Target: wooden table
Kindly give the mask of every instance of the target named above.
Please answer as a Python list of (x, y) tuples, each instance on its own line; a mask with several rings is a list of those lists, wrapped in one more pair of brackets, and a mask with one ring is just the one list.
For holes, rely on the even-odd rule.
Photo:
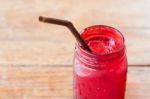
[[(31, 66), (27, 65), (29, 66), (12, 66), (0, 67), (0, 99), (72, 99), (72, 66), (62, 65), (58, 65), (52, 66), (48, 65), (42, 66)], [(133, 67), (129, 67), (127, 84), (126, 99), (149, 99), (150, 95), (150, 68), (147, 66), (143, 67), (131, 66)]]
[(73, 36), (69, 32), (66, 28), (57, 26), (40, 23), (38, 20), (38, 16), (41, 15), (65, 19), (71, 20), (78, 29), (80, 31), (87, 27), (91, 25), (98, 24), (104, 24), (109, 25), (115, 27), (121, 31), (125, 37), (126, 41), (127, 51), (129, 66), (128, 79), (127, 84), (126, 99), (150, 99), (150, 48), (149, 44), (150, 40), (150, 26), (149, 22), (150, 18), (149, 8), (150, 0), (119, 0), (117, 1), (111, 0), (47, 0), (0, 0), (0, 41), (0, 99), (72, 99), (72, 65), (71, 67), (73, 57), (75, 40)]

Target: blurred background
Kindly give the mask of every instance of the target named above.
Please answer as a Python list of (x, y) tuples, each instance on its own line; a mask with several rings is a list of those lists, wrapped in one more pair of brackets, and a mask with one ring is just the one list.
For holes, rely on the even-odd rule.
[(125, 36), (126, 42), (129, 67), (127, 83), (126, 99), (149, 99), (150, 95), (150, 54), (150, 10), (150, 0), (0, 0), (0, 99), (72, 99), (73, 94), (72, 83), (73, 76), (72, 69), (74, 49), (76, 41), (73, 36), (67, 28), (60, 26), (49, 24), (42, 23), (38, 21), (38, 17), (41, 16), (51, 17), (69, 20), (73, 22), (78, 31), (82, 31), (83, 29), (92, 25), (96, 25), (100, 24), (107, 25), (114, 27), (120, 30), (123, 34)]
[(72, 64), (74, 49), (75, 39), (67, 28), (59, 26), (41, 23), (37, 20), (40, 15), (51, 17), (65, 19), (72, 21), (79, 31), (81, 31), (85, 28), (92, 25), (101, 24), (108, 25), (116, 28), (120, 30), (124, 34), (126, 41), (128, 57), (129, 64), (150, 64), (150, 50), (149, 52), (150, 46), (149, 47), (150, 38), (149, 40), (150, 34), (150, 25), (149, 23), (150, 19), (150, 15), (149, 11), (150, 7), (150, 0), (89, 0), (10, 0), (0, 0), (0, 61), (0, 65), (11, 65), (9, 64), (17, 65), (68, 65)]

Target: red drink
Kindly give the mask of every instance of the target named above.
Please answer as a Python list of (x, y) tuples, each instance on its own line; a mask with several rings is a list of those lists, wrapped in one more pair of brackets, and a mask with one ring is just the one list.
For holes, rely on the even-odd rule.
[(92, 51), (92, 53), (87, 51), (77, 44), (76, 45), (74, 63), (74, 99), (124, 99), (126, 82), (127, 70), (127, 60), (126, 55), (123, 35), (117, 30), (109, 26), (97, 25), (98, 26), (94, 26), (86, 28), (81, 34), (83, 38), (89, 46)]

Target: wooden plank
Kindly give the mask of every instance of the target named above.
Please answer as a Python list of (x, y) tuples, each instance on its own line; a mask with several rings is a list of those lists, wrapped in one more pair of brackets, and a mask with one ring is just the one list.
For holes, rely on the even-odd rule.
[(39, 15), (43, 15), (60, 18), (60, 17), (63, 18), (71, 20), (80, 27), (84, 25), (88, 26), (92, 24), (108, 24), (116, 26), (127, 27), (150, 27), (150, 25), (146, 23), (149, 20), (150, 14), (148, 13), (150, 8), (149, 4), (150, 2), (149, 0), (120, 0), (116, 2), (112, 0), (94, 0), (94, 2), (90, 0), (83, 1), (79, 0), (50, 0), (20, 0), (13, 0), (13, 3), (8, 0), (0, 0), (2, 3), (0, 4), (1, 8), (0, 10), (1, 14), (0, 20), (4, 23), (0, 25), (0, 27), (3, 27), (16, 28), (16, 27), (24, 29), (26, 27), (31, 27), (36, 28), (40, 25), (38, 25), (35, 18), (39, 16)]
[(37, 67), (35, 69), (35, 65), (34, 67), (14, 67), (7, 67), (3, 66), (5, 67), (0, 67), (0, 99), (61, 99), (71, 99), (72, 95), (72, 78), (71, 73), (72, 69), (71, 68), (61, 67), (41, 67), (43, 66)]
[(68, 64), (72, 64), (74, 45), (75, 40), (68, 30), (59, 26), (49, 25), (38, 22), (38, 16), (41, 15), (49, 16), (58, 18), (62, 18), (72, 20), (75, 25), (80, 31), (84, 28), (91, 25), (96, 24), (107, 24), (116, 27), (123, 32), (126, 38), (127, 44), (128, 56), (129, 64), (150, 64), (149, 55), (150, 57), (150, 51), (149, 53), (150, 46), (148, 46), (150, 41), (149, 36), (150, 38), (150, 24), (147, 24), (150, 16), (149, 12), (150, 6), (150, 0), (120, 0), (116, 2), (112, 0), (94, 0), (94, 2), (90, 0), (83, 1), (79, 0), (35, 0), (14, 0), (11, 3), (10, 0), (0, 0), (0, 4), (1, 8), (0, 11), (0, 46), (0, 64), (6, 64), (4, 65), (13, 64), (39, 64), (43, 65), (48, 64), (54, 65), (55, 64), (62, 64), (60, 65)]
[[(68, 66), (53, 66), (55, 67), (49, 66), (1, 66), (0, 69), (0, 99), (72, 99), (72, 67)], [(150, 81), (149, 77), (150, 75), (150, 68), (148, 67), (142, 67), (144, 68), (138, 67), (129, 67), (128, 78), (127, 84), (126, 99), (149, 99), (150, 95), (150, 85), (149, 87)]]
[[(10, 34), (3, 31), (0, 31), (0, 64), (29, 64), (33, 65), (36, 64), (40, 64), (44, 65), (47, 64), (56, 65), (60, 64), (63, 65), (68, 64), (72, 64), (74, 50), (74, 46), (75, 40), (71, 34), (69, 36), (69, 31), (66, 30), (66, 31), (62, 28), (63, 31), (59, 32), (58, 30), (53, 33), (51, 33), (43, 34), (42, 32), (33, 34), (28, 32), (22, 33), (10, 33)], [(127, 51), (128, 58), (129, 64), (150, 64), (150, 58), (149, 60), (150, 53), (149, 48), (150, 50), (150, 46), (148, 46), (150, 41), (149, 36), (150, 38), (150, 30), (148, 29), (132, 29), (128, 28), (124, 29), (120, 28), (119, 29), (124, 35), (126, 39)], [(45, 30), (40, 30), (43, 31)]]

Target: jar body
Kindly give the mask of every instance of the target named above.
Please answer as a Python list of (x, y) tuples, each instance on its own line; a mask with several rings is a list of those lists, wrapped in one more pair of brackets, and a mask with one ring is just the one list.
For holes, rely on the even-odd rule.
[(76, 45), (76, 47), (74, 57), (74, 99), (124, 99), (125, 95), (127, 72), (127, 59), (126, 54), (125, 47), (123, 48), (118, 52), (108, 55), (104, 55), (96, 57), (90, 54), (85, 53), (82, 48), (78, 45)]
[(110, 66), (113, 68), (99, 69), (95, 69), (86, 67), (86, 66), (77, 59), (75, 58), (78, 56), (75, 56), (74, 67), (74, 99), (124, 99), (126, 83), (127, 69), (127, 60), (125, 55), (124, 57), (119, 63), (116, 61), (118, 63), (110, 64), (114, 66)]

